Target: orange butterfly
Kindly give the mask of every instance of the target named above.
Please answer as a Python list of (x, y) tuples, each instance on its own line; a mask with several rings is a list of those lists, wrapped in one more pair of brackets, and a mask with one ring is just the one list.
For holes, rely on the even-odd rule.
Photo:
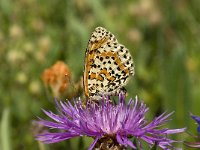
[(83, 81), (85, 94), (89, 99), (99, 100), (102, 95), (118, 95), (126, 84), (130, 76), (134, 74), (134, 69), (133, 60), (131, 55), (128, 49), (123, 45), (118, 42), (114, 35), (105, 29), (101, 27), (97, 27), (92, 34), (87, 47), (85, 55), (84, 77)]

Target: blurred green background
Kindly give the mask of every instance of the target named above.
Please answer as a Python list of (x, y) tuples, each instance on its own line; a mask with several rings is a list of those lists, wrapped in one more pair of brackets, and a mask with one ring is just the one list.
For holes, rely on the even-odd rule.
[[(196, 0), (167, 0), (163, 1), (157, 0), (78, 0), (20, 0), (16, 1), (12, 0), (0, 0), (0, 106), (0, 121), (1, 125), (0, 132), (0, 149), (5, 150), (30, 150), (81, 149), (86, 149), (92, 140), (79, 142), (79, 138), (68, 141), (51, 145), (44, 145), (34, 140), (33, 121), (39, 116), (45, 118), (40, 108), (55, 110), (53, 102), (54, 97), (48, 94), (41, 79), (41, 75), (44, 70), (52, 65), (58, 60), (63, 60), (69, 67), (71, 71), (74, 84), (78, 82), (83, 74), (84, 56), (85, 51), (90, 35), (97, 26), (101, 26), (112, 32), (120, 42), (126, 46), (130, 51), (134, 59), (135, 65), (135, 74), (126, 87), (130, 97), (135, 97), (136, 95), (146, 103), (150, 108), (149, 118), (166, 111), (168, 112), (175, 111), (169, 126), (173, 128), (188, 127), (188, 131), (196, 134), (196, 128), (197, 126), (189, 116), (189, 112), (200, 116), (200, 1)], [(190, 141), (193, 141), (188, 135), (180, 136)]]

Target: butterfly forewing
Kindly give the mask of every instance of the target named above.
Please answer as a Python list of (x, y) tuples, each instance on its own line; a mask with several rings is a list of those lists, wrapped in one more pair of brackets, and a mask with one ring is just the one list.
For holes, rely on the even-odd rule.
[(88, 46), (86, 50), (85, 62), (84, 73), (84, 83), (85, 93), (88, 98), (98, 100), (101, 96), (102, 95), (118, 95), (121, 89), (127, 82), (129, 77), (134, 74), (133, 60), (128, 49), (117, 41), (114, 35), (105, 29), (101, 27), (97, 27), (93, 33), (92, 34), (90, 39), (88, 43)]

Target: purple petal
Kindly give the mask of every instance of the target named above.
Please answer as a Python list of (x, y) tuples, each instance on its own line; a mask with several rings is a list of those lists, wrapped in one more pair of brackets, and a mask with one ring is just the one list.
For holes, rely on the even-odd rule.
[(116, 136), (116, 138), (119, 144), (121, 144), (127, 147), (127, 145), (128, 145), (134, 149), (138, 149), (136, 147), (127, 137), (119, 135), (118, 133)]
[(69, 127), (65, 124), (56, 123), (49, 121), (45, 121), (47, 120), (39, 119), (42, 120), (37, 122), (42, 125), (47, 127), (59, 129), (67, 130), (71, 127)]
[(163, 133), (166, 134), (172, 134), (184, 132), (186, 129), (187, 128), (181, 128), (179, 129), (175, 129), (167, 130)]
[(69, 133), (45, 133), (43, 134), (37, 135), (36, 139), (43, 142), (44, 143), (48, 143), (46, 144), (50, 143), (54, 143), (62, 141), (69, 139), (73, 137), (79, 136), (79, 134), (73, 133), (75, 134)]
[(191, 116), (200, 126), (200, 117), (196, 116), (191, 114)]
[(90, 146), (88, 150), (92, 150), (99, 139), (99, 137), (96, 137), (92, 144)]

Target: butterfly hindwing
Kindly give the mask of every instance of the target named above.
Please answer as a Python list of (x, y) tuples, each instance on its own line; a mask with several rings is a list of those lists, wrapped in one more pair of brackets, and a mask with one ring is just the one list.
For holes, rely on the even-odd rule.
[(127, 48), (118, 42), (114, 35), (105, 29), (101, 27), (97, 27), (93, 33), (92, 34), (87, 47), (85, 59), (84, 78), (84, 82), (85, 92), (86, 96), (93, 99), (98, 99), (101, 95), (106, 94), (111, 95), (115, 95), (119, 93), (121, 88), (127, 83), (129, 77), (134, 74), (133, 60)]

